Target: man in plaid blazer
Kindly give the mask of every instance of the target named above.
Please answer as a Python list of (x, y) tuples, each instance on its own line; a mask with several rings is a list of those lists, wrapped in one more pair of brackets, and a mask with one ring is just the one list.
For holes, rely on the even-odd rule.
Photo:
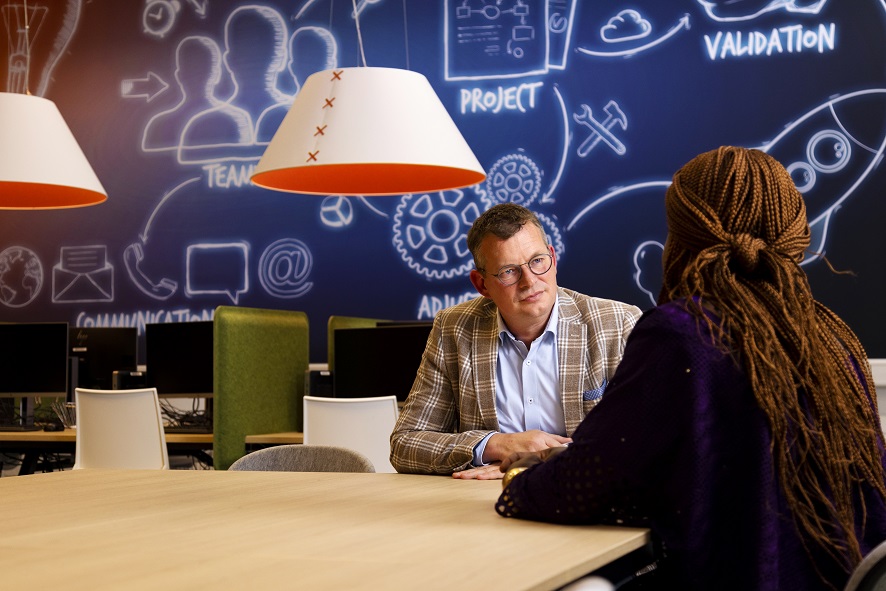
[(556, 286), (556, 255), (537, 217), (530, 210), (510, 202), (491, 207), (476, 220), (466, 238), (476, 266), (469, 277), (481, 297), (438, 312), (413, 386), (391, 436), (391, 463), (400, 472), (454, 475), (459, 478), (502, 478), (498, 465), (502, 459), (517, 451), (536, 451), (569, 443), (569, 436), (598, 401), (621, 358), (628, 335), (642, 312), (636, 307), (620, 302), (595, 298)]

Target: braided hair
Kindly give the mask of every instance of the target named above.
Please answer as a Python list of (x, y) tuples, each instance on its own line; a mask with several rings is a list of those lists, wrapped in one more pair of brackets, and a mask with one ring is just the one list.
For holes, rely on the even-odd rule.
[[(880, 444), (882, 438), (876, 401), (869, 388), (873, 383), (866, 353), (853, 331), (835, 314), (813, 298), (805, 273), (799, 265), (811, 240), (804, 202), (789, 174), (774, 158), (760, 151), (734, 147), (723, 147), (697, 156), (676, 173), (665, 197), (669, 233), (663, 255), (664, 275), (659, 304), (683, 297), (689, 310), (708, 325), (717, 345), (732, 353), (748, 375), (757, 403), (766, 416), (772, 431), (771, 450), (779, 481), (808, 551), (814, 543), (849, 572), (862, 558), (854, 523), (856, 511), (865, 512), (861, 484), (866, 482), (886, 499)], [(703, 309), (712, 309), (720, 319), (719, 325)], [(858, 509), (852, 501), (861, 499)]]

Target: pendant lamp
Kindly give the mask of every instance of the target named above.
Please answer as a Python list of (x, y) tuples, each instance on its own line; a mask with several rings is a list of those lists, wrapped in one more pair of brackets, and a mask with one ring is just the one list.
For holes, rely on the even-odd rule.
[(321, 71), (309, 76), (254, 171), (251, 181), (258, 186), (288, 192), (324, 195), (391, 195), (438, 191), (469, 186), (484, 181), (486, 174), (424, 75), (408, 70), (362, 66)]
[(99, 204), (107, 199), (107, 194), (55, 104), (47, 99), (29, 94), (0, 93), (0, 181), (0, 209), (35, 209), (68, 208)]

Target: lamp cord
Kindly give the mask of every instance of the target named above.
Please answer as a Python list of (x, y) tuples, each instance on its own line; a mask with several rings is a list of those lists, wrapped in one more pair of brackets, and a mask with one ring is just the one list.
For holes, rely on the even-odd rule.
[(406, 69), (410, 70), (409, 48), (408, 37), (408, 25), (407, 21), (406, 0), (402, 0), (403, 8), (404, 34), (404, 42), (406, 57)]
[(31, 57), (30, 46), (29, 30), (28, 9), (27, 0), (24, 0), (24, 22), (26, 46), (25, 51), (26, 56), (25, 81), (25, 94), (30, 96), (29, 84), (30, 62)]
[(363, 67), (367, 67), (363, 45), (362, 36), (359, 20), (359, 14), (357, 10), (356, 0), (352, 0), (353, 7), (354, 11), (354, 16), (356, 25), (356, 29), (358, 38), (359, 49)]

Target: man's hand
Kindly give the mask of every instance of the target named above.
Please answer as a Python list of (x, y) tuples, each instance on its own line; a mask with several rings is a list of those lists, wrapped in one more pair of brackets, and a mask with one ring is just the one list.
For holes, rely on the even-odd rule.
[(453, 473), (453, 478), (462, 479), (479, 479), (483, 480), (490, 479), (502, 479), (503, 475), (498, 462), (491, 464), (459, 471)]
[(504, 434), (500, 433), (493, 434), (487, 442), (483, 457), (485, 463), (501, 462), (514, 454), (522, 452), (540, 452), (546, 449), (559, 447), (571, 442), (571, 438), (556, 435), (537, 430), (532, 430), (525, 432)]
[(503, 475), (507, 470), (513, 467), (529, 467), (552, 458), (561, 452), (567, 449), (566, 444), (558, 447), (548, 448), (539, 452), (517, 452), (506, 458), (498, 466)]

